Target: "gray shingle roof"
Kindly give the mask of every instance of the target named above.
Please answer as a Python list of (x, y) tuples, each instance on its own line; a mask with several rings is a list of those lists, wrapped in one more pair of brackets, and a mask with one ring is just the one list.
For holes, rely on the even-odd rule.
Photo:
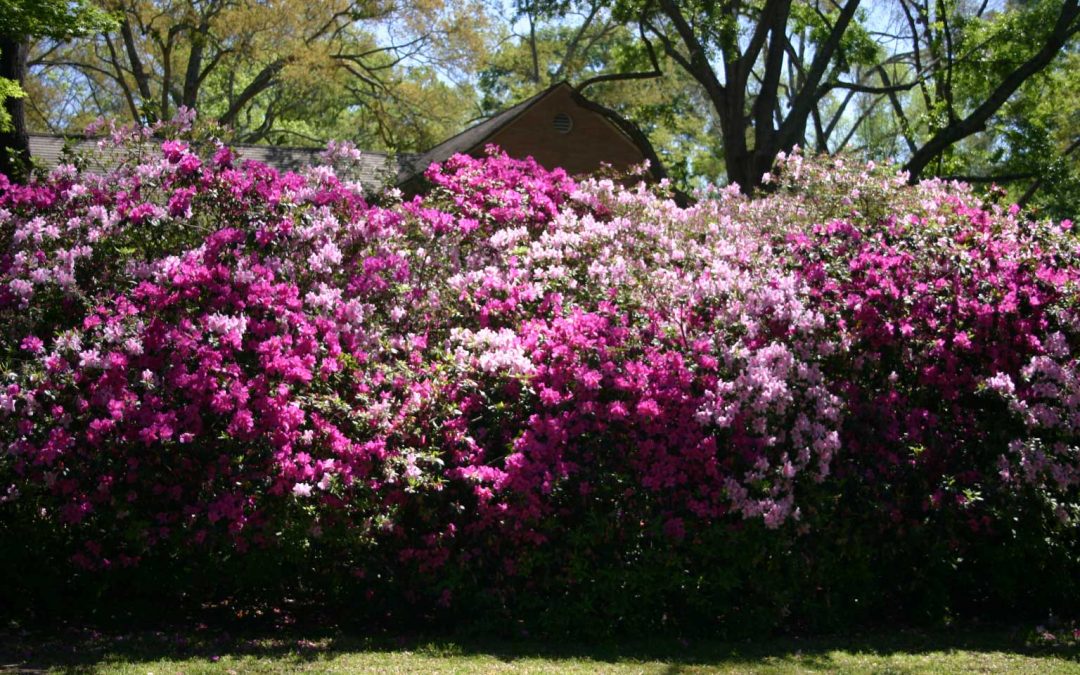
[[(105, 169), (119, 161), (121, 153), (113, 148), (98, 148), (96, 138), (76, 137), (67, 138), (40, 134), (30, 134), (31, 156), (48, 168), (54, 168), (63, 161), (63, 152), (65, 145), (89, 159), (91, 169)], [(263, 163), (282, 171), (298, 171), (306, 166), (318, 164), (321, 149), (278, 146), (235, 145), (230, 146), (241, 160), (251, 160)], [(360, 159), (358, 170), (360, 183), (368, 189), (374, 190), (389, 184), (399, 169), (398, 160), (385, 153), (364, 151)]]

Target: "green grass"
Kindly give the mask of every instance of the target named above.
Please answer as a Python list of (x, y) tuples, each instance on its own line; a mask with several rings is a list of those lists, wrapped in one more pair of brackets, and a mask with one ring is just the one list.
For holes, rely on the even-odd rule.
[(832, 672), (915, 673), (1080, 673), (1080, 650), (1075, 640), (1032, 639), (1033, 633), (1003, 630), (917, 632), (911, 631), (806, 639), (789, 638), (745, 643), (669, 640), (592, 644), (545, 641), (495, 642), (364, 639), (333, 632), (304, 637), (290, 629), (274, 635), (237, 637), (204, 629), (181, 633), (160, 631), (105, 635), (85, 630), (48, 636), (32, 633), (0, 632), (0, 671), (167, 674), (324, 672), (447, 673), (693, 673), (716, 672), (749, 673)]

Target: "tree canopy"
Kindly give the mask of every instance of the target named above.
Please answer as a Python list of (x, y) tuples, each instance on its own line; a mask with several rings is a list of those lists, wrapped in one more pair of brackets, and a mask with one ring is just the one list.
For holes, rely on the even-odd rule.
[[(908, 143), (904, 165), (915, 179), (954, 145), (980, 131), (1024, 83), (1050, 65), (1080, 29), (1080, 6), (1076, 0), (1048, 0), (1004, 5), (991, 12), (986, 1), (978, 5), (957, 0), (907, 0), (863, 6), (860, 0), (842, 2), (781, 0), (709, 2), (666, 0), (619, 0), (610, 4), (614, 15), (628, 25), (634, 25), (647, 52), (661, 53), (698, 83), (718, 119), (728, 179), (750, 189), (758, 185), (779, 152), (809, 142), (825, 152), (836, 142), (832, 135), (846, 125), (858, 127), (868, 115), (851, 113), (853, 100), (866, 107), (867, 96), (890, 101)], [(905, 112), (905, 105), (922, 107), (921, 119), (914, 125)], [(553, 0), (547, 7), (565, 15), (574, 4)], [(640, 77), (640, 73), (614, 73), (613, 77)], [(961, 90), (962, 77), (973, 80)]]
[(359, 126), (381, 145), (421, 145), (461, 122), (460, 105), (438, 106), (426, 97), (433, 92), (450, 101), (459, 96), (457, 89), (434, 75), (465, 73), (482, 50), (485, 13), (471, 2), (422, 2), (401, 6), (380, 0), (334, 0), (314, 3), (295, 0), (109, 0), (108, 7), (121, 18), (116, 29), (79, 41), (41, 40), (31, 58), (41, 75), (39, 122), (73, 127), (101, 114), (146, 122), (168, 118), (181, 106), (198, 110), (201, 114), (235, 130), (237, 141), (310, 142), (324, 140), (326, 130), (348, 128), (360, 112), (367, 113)]
[(46, 37), (61, 40), (83, 35), (95, 30), (105, 29), (112, 24), (112, 18), (99, 7), (84, 0), (0, 0), (0, 174), (17, 175), (22, 173), (28, 157), (28, 140), (25, 122), (23, 81), (27, 71), (27, 41), (33, 37)]
[[(99, 116), (146, 122), (169, 117), (182, 105), (233, 130), (232, 141), (314, 145), (332, 138), (348, 138), (369, 149), (401, 151), (422, 149), (562, 79), (636, 125), (649, 138), (672, 177), (683, 187), (722, 179), (756, 190), (780, 152), (799, 146), (827, 154), (843, 152), (899, 161), (914, 179), (932, 175), (964, 178), (982, 185), (1003, 184), (1013, 199), (1061, 214), (1075, 208), (1080, 177), (1080, 40), (1080, 0), (722, 0), (520, 0), (505, 6), (494, 0), (428, 0), (402, 5), (383, 0), (334, 0), (314, 4), (291, 0), (107, 0), (96, 10), (83, 3), (53, 3), (51, 11), (67, 18), (110, 12), (117, 22), (76, 31), (33, 28), (38, 37), (30, 54), (29, 121), (34, 128), (75, 131)], [(45, 24), (13, 11), (25, 30)], [(3, 7), (27, 4), (3, 0)]]
[[(680, 2), (673, 0), (529, 0), (518, 3), (514, 30), (479, 80), (486, 105), (527, 94), (546, 79), (568, 78), (643, 127), (678, 178), (728, 179), (752, 190), (772, 165), (777, 152), (799, 145), (823, 153), (852, 152), (876, 159), (893, 158), (903, 163), (914, 179), (929, 175), (960, 176), (986, 184), (1000, 179), (1020, 200), (1031, 187), (1044, 196), (1050, 184), (1067, 186), (1077, 167), (1074, 143), (1080, 136), (1080, 120), (1055, 103), (1053, 91), (1067, 92), (1074, 73), (1080, 14), (1075, 1), (975, 2), (964, 0), (896, 0), (880, 3), (822, 1)], [(1017, 177), (1056, 176), (1021, 188)]]

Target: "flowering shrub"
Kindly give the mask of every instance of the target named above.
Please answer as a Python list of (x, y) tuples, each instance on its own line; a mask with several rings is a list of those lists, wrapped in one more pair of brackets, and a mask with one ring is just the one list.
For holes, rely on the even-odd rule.
[[(881, 607), (903, 590), (873, 568), (932, 553), (928, 566), (953, 567), (963, 556), (1030, 554), (1029, 539), (1051, 542), (1039, 564), (1073, 563), (1080, 506), (1080, 251), (1070, 223), (1025, 223), (1013, 209), (981, 201), (962, 185), (931, 182), (908, 188), (891, 170), (782, 158), (771, 195), (750, 201), (735, 190), (716, 190), (686, 209), (650, 191), (601, 180), (578, 181), (492, 150), (482, 159), (459, 156), (429, 170), (430, 192), (404, 201), (391, 193), (376, 205), (328, 165), (282, 175), (254, 162), (238, 165), (224, 146), (167, 139), (150, 157), (140, 151), (103, 176), (64, 166), (26, 187), (0, 181), (0, 445), (0, 520), (10, 533), (41, 527), (71, 564), (94, 573), (269, 552), (307, 557), (307, 581), (360, 589), (372, 606), (402, 597), (414, 605), (481, 606), (514, 616), (576, 589), (588, 599), (579, 618), (651, 626), (669, 614), (723, 622), (756, 604), (769, 623), (832, 601), (858, 602), (857, 592), (834, 579), (863, 565)], [(356, 160), (354, 147), (330, 147), (327, 162)]]

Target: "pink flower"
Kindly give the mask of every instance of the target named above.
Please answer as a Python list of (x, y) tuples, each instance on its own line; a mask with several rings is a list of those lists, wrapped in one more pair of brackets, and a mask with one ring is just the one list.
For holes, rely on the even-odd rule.
[(43, 352), (44, 348), (42, 340), (35, 336), (26, 336), (19, 345), (24, 350), (25, 350), (35, 354), (39, 354)]

